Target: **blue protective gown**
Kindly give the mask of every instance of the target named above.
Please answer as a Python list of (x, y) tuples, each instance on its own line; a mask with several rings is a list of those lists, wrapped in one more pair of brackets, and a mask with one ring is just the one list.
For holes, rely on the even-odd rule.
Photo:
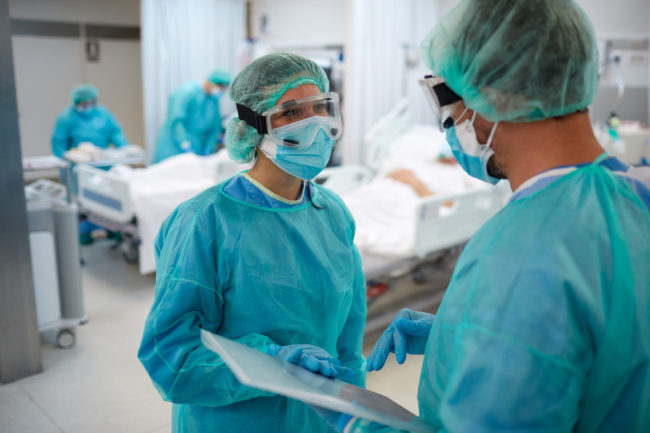
[(90, 113), (80, 113), (72, 107), (65, 109), (58, 117), (55, 123), (53, 134), (51, 140), (53, 154), (58, 157), (62, 158), (64, 153), (69, 150), (76, 147), (83, 142), (90, 142), (101, 148), (107, 148), (111, 143), (117, 147), (126, 146), (127, 142), (120, 125), (109, 111), (109, 110), (98, 104)]
[(138, 356), (164, 399), (173, 402), (173, 432), (221, 431), (228, 432), (329, 432), (324, 420), (303, 403), (241, 385), (220, 358), (201, 344), (199, 333), (201, 327), (264, 352), (269, 345), (312, 344), (323, 348), (357, 373), (354, 383), (363, 387), (365, 380), (362, 341), (366, 310), (365, 285), (358, 253), (353, 243), (354, 221), (340, 198), (328, 190), (310, 183), (303, 201), (290, 206), (265, 195), (240, 174), (222, 184), (207, 190), (179, 206), (165, 221), (155, 242), (157, 275), (155, 301), (147, 320)]
[[(189, 82), (180, 86), (169, 98), (167, 113), (167, 118), (160, 130), (157, 139), (153, 162), (159, 162), (169, 157), (186, 152), (192, 152), (199, 155), (206, 155), (216, 152), (219, 138), (223, 131), (221, 115), (219, 109), (219, 97), (205, 92), (202, 84), (198, 82)], [(188, 142), (190, 147), (183, 148), (181, 143)]]
[[(624, 177), (627, 168), (613, 157), (598, 164), (583, 165), (565, 176), (548, 177), (514, 195), (512, 201), (480, 229), (468, 243), (459, 260), (429, 336), (418, 393), (420, 416), (444, 432), (620, 432), (635, 433), (650, 432), (650, 192), (638, 182)], [(392, 429), (358, 419), (349, 431), (388, 432)]]

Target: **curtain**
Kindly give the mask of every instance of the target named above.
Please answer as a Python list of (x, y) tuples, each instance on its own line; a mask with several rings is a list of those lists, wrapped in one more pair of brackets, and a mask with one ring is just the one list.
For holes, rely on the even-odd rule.
[(345, 123), (345, 132), (341, 148), (343, 164), (366, 164), (363, 137), (379, 118), (386, 114), (403, 98), (407, 98), (417, 123), (432, 123), (433, 118), (416, 80), (429, 72), (421, 60), (420, 43), (436, 22), (437, 12), (436, 2), (428, 0), (353, 0), (346, 4), (346, 48), (345, 99), (344, 107)]
[(168, 98), (175, 89), (184, 82), (194, 80), (203, 81), (209, 72), (216, 68), (227, 69), (234, 77), (241, 67), (239, 59), (245, 36), (245, 0), (141, 0), (141, 26), (143, 90), (145, 134), (146, 145), (149, 155), (153, 154), (157, 134), (166, 117), (167, 103)]

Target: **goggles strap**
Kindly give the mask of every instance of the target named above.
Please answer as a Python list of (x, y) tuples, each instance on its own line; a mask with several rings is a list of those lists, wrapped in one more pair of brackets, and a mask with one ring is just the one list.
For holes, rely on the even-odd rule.
[(266, 121), (266, 118), (250, 109), (250, 108), (240, 104), (236, 104), (239, 119), (244, 121), (249, 125), (256, 129), (259, 134), (264, 135), (268, 133)]

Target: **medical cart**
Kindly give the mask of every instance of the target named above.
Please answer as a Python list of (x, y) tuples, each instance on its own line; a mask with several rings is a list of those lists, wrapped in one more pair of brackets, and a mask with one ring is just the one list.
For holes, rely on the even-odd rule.
[(78, 239), (77, 205), (68, 201), (66, 187), (58, 183), (43, 178), (25, 187), (31, 256), (38, 324), (41, 335), (46, 341), (54, 340), (60, 348), (72, 348), (76, 342), (76, 327), (86, 323), (88, 319), (85, 315), (83, 297)]

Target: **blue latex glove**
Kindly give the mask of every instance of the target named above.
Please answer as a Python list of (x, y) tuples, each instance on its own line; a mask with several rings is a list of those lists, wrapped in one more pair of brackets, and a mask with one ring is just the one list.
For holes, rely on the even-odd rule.
[(319, 416), (325, 420), (327, 424), (337, 432), (342, 433), (349, 421), (353, 418), (351, 415), (323, 408), (318, 406), (314, 406), (310, 404), (309, 407), (315, 411)]
[(431, 314), (406, 309), (402, 309), (396, 316), (388, 327), (383, 333), (376, 343), (372, 352), (368, 358), (366, 367), (367, 371), (380, 370), (384, 365), (389, 353), (394, 352), (398, 363), (402, 364), (405, 360), (407, 354), (424, 354), (426, 344), (435, 316)]
[(271, 344), (267, 350), (269, 354), (283, 360), (300, 366), (312, 372), (317, 373), (329, 378), (339, 378), (343, 380), (350, 380), (356, 376), (353, 370), (346, 367), (342, 367), (339, 360), (333, 357), (325, 350), (316, 346), (305, 344), (301, 344), (282, 346)]

